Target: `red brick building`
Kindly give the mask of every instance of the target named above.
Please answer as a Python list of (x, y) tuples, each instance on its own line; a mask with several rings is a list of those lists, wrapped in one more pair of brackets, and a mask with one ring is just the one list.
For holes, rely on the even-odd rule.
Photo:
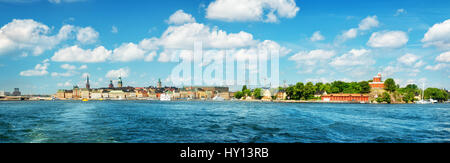
[(378, 75), (373, 78), (373, 82), (370, 82), (369, 84), (371, 88), (378, 88), (383, 89), (384, 87), (384, 82), (382, 82), (382, 77), (380, 73)]
[(369, 97), (368, 95), (358, 94), (330, 94), (328, 95), (324, 95), (321, 97), (322, 101), (331, 102), (369, 102)]

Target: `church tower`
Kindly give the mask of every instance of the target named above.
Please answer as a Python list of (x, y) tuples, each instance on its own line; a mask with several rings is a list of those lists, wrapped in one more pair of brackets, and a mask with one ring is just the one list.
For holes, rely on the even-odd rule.
[(113, 82), (114, 81), (110, 80), (109, 88), (111, 89), (114, 88)]
[(90, 89), (89, 76), (87, 76), (86, 89)]
[(121, 88), (123, 87), (122, 78), (120, 76), (118, 82), (118, 87)]

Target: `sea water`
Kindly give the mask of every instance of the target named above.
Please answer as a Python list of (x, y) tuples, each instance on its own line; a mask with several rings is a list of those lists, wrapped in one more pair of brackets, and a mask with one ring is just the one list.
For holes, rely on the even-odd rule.
[(417, 105), (413, 104), (404, 104), (392, 105), (382, 104), (378, 105), (366, 104), (316, 104), (310, 103), (304, 104), (257, 102), (232, 102), (228, 101), (220, 102), (175, 101), (168, 102), (152, 101), (91, 101), (87, 102), (77, 101), (2, 101), (0, 105), (0, 143), (132, 143), (262, 143), (431, 143), (450, 142), (450, 104)]

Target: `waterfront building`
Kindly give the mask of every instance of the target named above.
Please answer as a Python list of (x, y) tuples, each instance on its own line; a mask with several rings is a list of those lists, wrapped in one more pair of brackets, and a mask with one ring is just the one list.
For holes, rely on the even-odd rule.
[(65, 90), (61, 90), (63, 89), (59, 90), (58, 90), (55, 96), (57, 97), (55, 98), (61, 99), (65, 99)]
[(276, 95), (276, 99), (279, 100), (286, 100), (287, 96), (287, 93), (283, 91), (279, 91)]
[(382, 82), (382, 77), (380, 72), (377, 76), (373, 77), (373, 81), (371, 82), (369, 82), (370, 87), (374, 89), (384, 89), (384, 82)]
[(78, 86), (74, 86), (72, 92), (73, 92), (72, 97), (73, 99), (77, 99), (81, 98), (81, 91)]
[(64, 93), (64, 98), (67, 99), (72, 99), (73, 97), (73, 90), (65, 90)]
[(118, 88), (122, 88), (123, 86), (122, 78), (120, 77), (119, 76), (118, 84)]
[(92, 90), (92, 92), (90, 94), (90, 98), (93, 99), (99, 99), (103, 98), (103, 90)]
[(271, 101), (272, 99), (272, 94), (269, 89), (265, 89), (263, 92), (263, 96), (262, 100), (265, 101)]
[(81, 89), (81, 98), (86, 99), (90, 99), (91, 96), (90, 91), (89, 89), (85, 88), (86, 89)]
[(109, 98), (116, 99), (126, 99), (126, 95), (124, 91), (122, 90), (113, 90), (109, 92)]
[(322, 97), (322, 101), (329, 102), (369, 102), (369, 95), (357, 94), (329, 94), (327, 95), (323, 95)]
[(20, 92), (19, 88), (14, 88), (14, 90), (12, 94), (12, 96), (21, 96), (21, 92)]
[(11, 94), (9, 92), (1, 91), (0, 92), (0, 97), (10, 96)]

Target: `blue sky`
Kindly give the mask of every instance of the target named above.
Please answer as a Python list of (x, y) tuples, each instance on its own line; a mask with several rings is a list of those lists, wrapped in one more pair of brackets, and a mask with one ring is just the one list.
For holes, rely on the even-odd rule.
[[(328, 0), (241, 1), (237, 0), (150, 0), (146, 1), (88, 0), (0, 0), (0, 75), (0, 90), (12, 91), (16, 86), (26, 93), (53, 93), (58, 89), (68, 89), (77, 84), (84, 87), (84, 75), (89, 74), (93, 87), (104, 87), (120, 73), (124, 78), (125, 85), (138, 86), (155, 85), (159, 77), (169, 86), (167, 79), (172, 69), (179, 63), (169, 62), (161, 55), (170, 47), (183, 47), (183, 42), (169, 42), (176, 38), (183, 37), (181, 30), (198, 30), (200, 34), (190, 37), (200, 37), (219, 31), (227, 32), (222, 41), (204, 40), (215, 42), (209, 49), (250, 49), (262, 44), (266, 40), (280, 48), (289, 51), (280, 58), (280, 80), (291, 84), (299, 81), (328, 82), (336, 80), (352, 81), (369, 80), (379, 72), (384, 76), (393, 78), (402, 85), (425, 81), (427, 86), (449, 89), (450, 77), (450, 2), (446, 0), (422, 1), (415, 0), (395, 1), (382, 0), (372, 1), (344, 0), (340, 1)], [(245, 46), (235, 45), (225, 40), (232, 38), (240, 40)], [(173, 33), (163, 34), (171, 28)], [(234, 6), (242, 6), (243, 10)]]

